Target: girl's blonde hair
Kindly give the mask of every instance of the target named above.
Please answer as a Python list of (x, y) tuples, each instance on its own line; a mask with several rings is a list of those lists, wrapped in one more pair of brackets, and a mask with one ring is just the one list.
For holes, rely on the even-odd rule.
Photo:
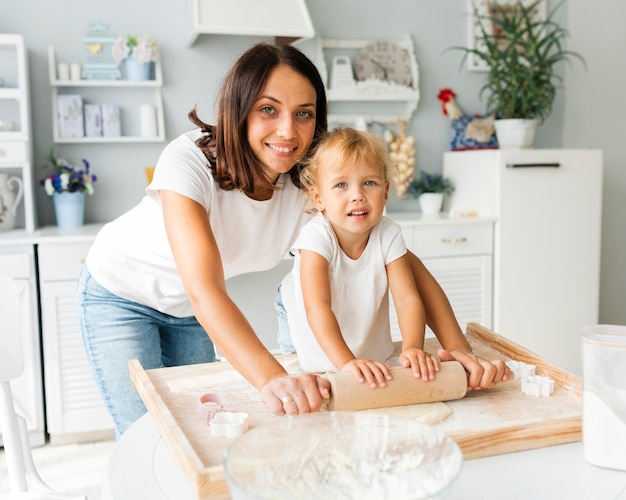
[(310, 157), (308, 158), (300, 175), (300, 181), (307, 192), (312, 187), (318, 187), (319, 172), (322, 167), (337, 170), (347, 163), (353, 163), (361, 159), (365, 160), (379, 166), (385, 181), (389, 178), (392, 167), (392, 162), (387, 150), (387, 146), (381, 138), (372, 133), (349, 128), (338, 128), (323, 135)]

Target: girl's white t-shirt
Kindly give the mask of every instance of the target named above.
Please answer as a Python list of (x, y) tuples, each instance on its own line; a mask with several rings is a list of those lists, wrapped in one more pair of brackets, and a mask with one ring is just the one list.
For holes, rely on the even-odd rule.
[(366, 247), (360, 258), (354, 260), (348, 257), (340, 247), (331, 225), (322, 214), (318, 214), (303, 227), (291, 250), (295, 256), (293, 269), (282, 283), (282, 298), (286, 311), (292, 339), (302, 369), (311, 372), (338, 371), (318, 343), (307, 321), (302, 293), (300, 277), (300, 250), (305, 249), (316, 252), (328, 261), (333, 311), (339, 324), (343, 338), (354, 355), (358, 358), (372, 359), (385, 362), (393, 352), (394, 347), (390, 332), (388, 283), (386, 265), (406, 254), (407, 250), (399, 225), (384, 216), (372, 229)]
[(305, 210), (307, 201), (303, 193), (293, 185), (288, 174), (281, 174), (271, 199), (264, 201), (252, 200), (239, 190), (224, 191), (216, 184), (209, 169), (207, 160), (195, 143), (202, 132), (198, 129), (182, 135), (170, 143), (164, 150), (157, 163), (152, 181), (139, 204), (102, 228), (97, 235), (88, 253), (86, 260), (89, 271), (97, 281), (111, 292), (125, 299), (143, 304), (161, 312), (177, 317), (192, 316), (193, 312), (181, 280), (167, 239), (160, 202), (159, 189), (173, 191), (193, 199), (205, 208), (220, 252), (226, 279), (244, 273), (266, 270), (275, 267), (286, 254), (304, 223), (311, 217)]

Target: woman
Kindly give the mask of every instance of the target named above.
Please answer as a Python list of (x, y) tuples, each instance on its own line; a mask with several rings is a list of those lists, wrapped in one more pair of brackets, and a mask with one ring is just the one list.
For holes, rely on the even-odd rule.
[[(128, 360), (137, 358), (145, 369), (214, 361), (214, 346), (258, 390), (269, 409), (277, 415), (316, 412), (329, 393), (328, 382), (313, 374), (289, 375), (261, 343), (245, 317), (228, 296), (225, 281), (234, 275), (273, 268), (282, 258), (308, 216), (304, 210), (305, 198), (298, 189), (299, 164), (327, 127), (327, 105), (323, 83), (313, 62), (292, 46), (274, 46), (262, 43), (252, 47), (240, 57), (224, 80), (218, 100), (218, 118), (215, 127), (204, 124), (192, 110), (189, 118), (200, 128), (182, 135), (164, 148), (145, 198), (134, 208), (103, 227), (90, 248), (77, 290), (79, 316), (87, 353), (96, 381), (115, 425), (118, 437), (147, 410), (132, 386), (127, 367)], [(434, 331), (448, 330), (449, 342), (443, 344), (467, 367), (476, 386), (487, 387), (502, 378), (503, 367), (474, 357), (459, 330), (445, 295), (417, 258), (410, 259), (420, 290), (432, 295), (437, 304), (425, 304), (427, 315), (434, 314)]]

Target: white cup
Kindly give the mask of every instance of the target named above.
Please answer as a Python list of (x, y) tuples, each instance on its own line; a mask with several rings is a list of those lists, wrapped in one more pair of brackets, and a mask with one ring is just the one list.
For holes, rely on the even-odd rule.
[(70, 76), (72, 81), (77, 81), (81, 80), (81, 65), (78, 63), (72, 63), (70, 67)]
[(140, 128), (142, 137), (157, 137), (156, 106), (149, 105), (140, 105)]
[(59, 63), (58, 66), (58, 80), (64, 81), (69, 80), (70, 76), (69, 65), (66, 63)]

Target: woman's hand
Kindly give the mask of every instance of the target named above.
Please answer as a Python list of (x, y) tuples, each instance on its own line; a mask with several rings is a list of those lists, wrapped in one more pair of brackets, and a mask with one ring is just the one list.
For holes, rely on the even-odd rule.
[(392, 379), (388, 366), (384, 363), (368, 359), (352, 359), (344, 364), (339, 371), (343, 372), (352, 373), (360, 384), (366, 381), (371, 388), (381, 387), (385, 387), (387, 381)]
[(405, 368), (412, 368), (415, 378), (420, 378), (424, 381), (434, 380), (436, 372), (440, 371), (440, 365), (438, 360), (430, 354), (419, 348), (412, 347), (403, 350), (398, 359), (401, 366)]
[(273, 414), (280, 416), (287, 414), (299, 414), (310, 413), (319, 411), (324, 400), (330, 398), (330, 385), (329, 381), (317, 375), (309, 373), (301, 373), (274, 378), (261, 389), (261, 398)]
[(510, 370), (503, 360), (488, 361), (470, 352), (466, 352), (459, 350), (451, 350), (439, 349), (438, 354), (440, 361), (459, 361), (468, 374), (468, 390), (477, 390), (491, 388), (498, 382), (507, 380), (510, 375)]

